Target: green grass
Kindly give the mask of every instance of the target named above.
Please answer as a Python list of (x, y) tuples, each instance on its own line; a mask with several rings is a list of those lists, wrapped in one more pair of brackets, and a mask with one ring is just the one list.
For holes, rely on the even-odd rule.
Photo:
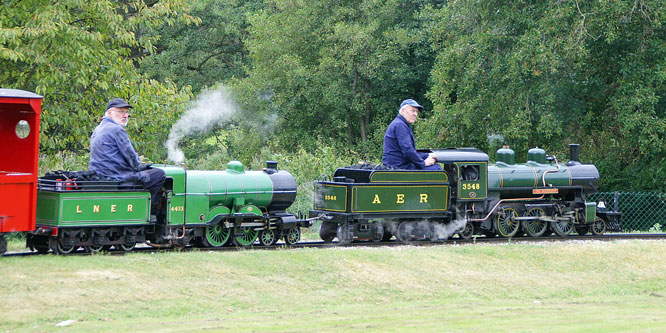
[(55, 331), (57, 322), (76, 320), (67, 331), (188, 331), (205, 329), (240, 331), (400, 331), (411, 330), (434, 331), (628, 331), (663, 331), (666, 327), (666, 243), (662, 241), (636, 241), (632, 242), (583, 242), (569, 243), (370, 248), (340, 248), (263, 251), (162, 253), (83, 257), (41, 256), (22, 258), (0, 257), (0, 296), (0, 331)]

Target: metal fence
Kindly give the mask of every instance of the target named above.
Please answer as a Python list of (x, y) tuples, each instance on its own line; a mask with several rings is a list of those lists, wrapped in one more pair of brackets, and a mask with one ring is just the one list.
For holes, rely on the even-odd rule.
[(587, 197), (587, 201), (604, 201), (608, 204), (608, 208), (613, 209), (622, 213), (622, 228), (624, 232), (642, 231), (647, 232), (662, 232), (666, 231), (666, 193), (646, 192), (599, 192)]

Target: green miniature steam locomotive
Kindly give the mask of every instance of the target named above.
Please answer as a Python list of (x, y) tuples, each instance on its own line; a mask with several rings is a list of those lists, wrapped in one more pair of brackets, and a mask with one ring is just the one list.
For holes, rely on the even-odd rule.
[(272, 245), (282, 238), (286, 244), (296, 244), (300, 239), (300, 227), (310, 227), (309, 221), (301, 220), (285, 211), (296, 198), (296, 181), (289, 172), (277, 170), (277, 162), (267, 162), (266, 168), (261, 171), (245, 171), (241, 162), (231, 161), (225, 171), (200, 171), (165, 165), (152, 165), (165, 171), (167, 178), (160, 200), (159, 214), (151, 219), (150, 212), (150, 193), (136, 185), (110, 181), (82, 181), (75, 179), (39, 179), (38, 188), (36, 230), (27, 234), (27, 246), (42, 253), (52, 250), (57, 253), (66, 254), (81, 248), (91, 252), (96, 252), (113, 247), (127, 251), (134, 249), (137, 243), (147, 243), (156, 247), (183, 246), (220, 247), (232, 243), (239, 246), (251, 246), (257, 239), (261, 245)]
[(488, 155), (474, 148), (459, 148), (431, 150), (443, 167), (442, 171), (384, 170), (365, 167), (351, 167), (337, 169), (332, 179), (322, 178), (315, 182), (315, 203), (309, 217), (323, 219), (319, 236), (328, 243), (337, 237), (340, 242), (358, 240), (387, 241), (394, 235), (401, 241), (426, 240), (444, 240), (455, 234), (466, 240), (479, 233), (491, 237), (513, 237), (525, 234), (533, 238), (555, 233), (565, 237), (575, 230), (578, 234), (603, 234), (608, 230), (619, 231), (621, 227), (621, 214), (608, 208), (605, 202), (591, 202), (586, 200), (586, 196), (596, 191), (599, 183), (599, 173), (594, 165), (578, 162), (579, 146), (573, 143), (570, 147), (570, 161), (559, 163), (556, 158), (547, 156), (545, 150), (538, 148), (529, 149), (527, 163), (515, 164), (515, 152), (507, 147), (497, 150), (497, 163), (489, 164)]

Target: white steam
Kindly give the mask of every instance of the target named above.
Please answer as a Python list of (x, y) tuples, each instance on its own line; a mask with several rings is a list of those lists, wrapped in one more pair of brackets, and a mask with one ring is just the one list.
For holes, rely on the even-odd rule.
[(395, 235), (398, 239), (402, 239), (408, 242), (415, 240), (424, 240), (428, 239), (432, 241), (443, 241), (449, 239), (455, 234), (463, 229), (467, 223), (467, 219), (457, 219), (445, 224), (443, 223), (427, 221), (428, 220), (413, 222), (406, 222), (404, 226), (400, 228), (394, 223), (389, 223), (385, 225), (386, 231), (387, 231)]
[(456, 233), (462, 230), (467, 222), (466, 220), (454, 220), (447, 224), (442, 224), (438, 223), (434, 225), (433, 232), (435, 240), (445, 240), (449, 238)]
[(490, 147), (498, 147), (502, 145), (505, 141), (505, 139), (503, 135), (499, 134), (490, 134), (492, 135), (487, 135), (487, 137), (488, 143)]
[(207, 132), (216, 126), (230, 119), (238, 110), (238, 109), (227, 89), (223, 87), (213, 91), (204, 91), (191, 106), (172, 127), (166, 146), (168, 150), (168, 159), (173, 162), (179, 164), (184, 162), (184, 153), (179, 148), (180, 141), (186, 136), (196, 133), (202, 133)]

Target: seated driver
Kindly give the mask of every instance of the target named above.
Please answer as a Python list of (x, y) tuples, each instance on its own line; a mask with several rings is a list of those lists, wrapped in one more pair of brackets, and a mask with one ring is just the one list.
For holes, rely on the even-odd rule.
[(105, 114), (100, 123), (95, 129), (91, 137), (90, 146), (90, 153), (89, 170), (94, 171), (100, 175), (120, 181), (129, 181), (141, 183), (145, 189), (149, 190), (151, 194), (151, 215), (157, 215), (157, 207), (159, 203), (157, 195), (166, 178), (163, 170), (151, 168), (147, 165), (140, 162), (139, 156), (133, 147), (125, 127), (128, 123), (131, 106), (124, 100), (117, 97), (108, 102)]
[(441, 166), (435, 162), (437, 162), (436, 156), (431, 153), (418, 153), (415, 148), (414, 134), (411, 127), (415, 122), (418, 116), (418, 112), (424, 108), (412, 99), (407, 99), (401, 103), (398, 116), (391, 122), (386, 131), (384, 138), (384, 147), (382, 160), (383, 164), (397, 169), (420, 170), (441, 170)]

